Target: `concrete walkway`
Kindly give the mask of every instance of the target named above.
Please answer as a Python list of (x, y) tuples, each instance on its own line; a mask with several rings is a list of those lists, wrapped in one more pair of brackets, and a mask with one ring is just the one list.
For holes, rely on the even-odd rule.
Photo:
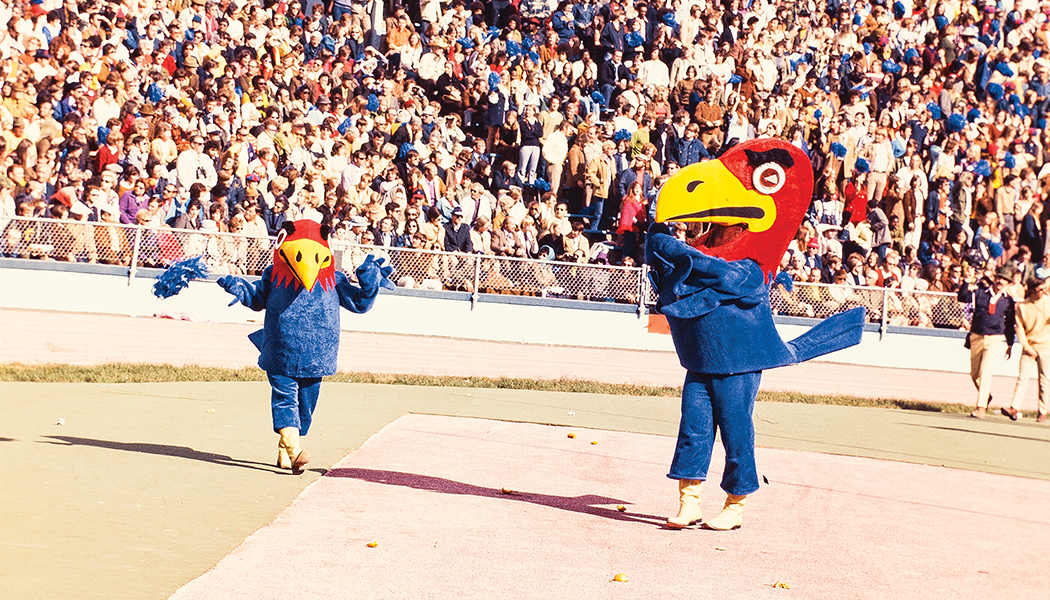
[[(171, 600), (248, 600), (299, 594), (315, 599), (373, 598), (488, 599), (496, 595), (516, 599), (589, 598), (653, 599), (796, 598), (1033, 598), (1050, 588), (1050, 574), (1039, 569), (1050, 534), (1050, 516), (1044, 510), (1050, 482), (817, 453), (759, 449), (757, 460), (774, 477), (749, 499), (743, 527), (738, 531), (670, 530), (662, 525), (667, 513), (676, 509), (677, 489), (661, 469), (674, 448), (673, 437), (410, 414), (384, 428), (305, 491), (286, 511), (201, 577), (181, 588)], [(725, 497), (717, 485), (724, 458), (718, 446), (702, 499), (706, 516), (716, 516)], [(1010, 511), (988, 511), (1000, 498), (1010, 498)], [(627, 575), (627, 582), (610, 581), (618, 572)], [(989, 556), (1010, 558), (988, 564)]]
[[(276, 469), (266, 382), (245, 383), (75, 384), (0, 384), (0, 525), (0, 598), (162, 599), (229, 559), (180, 593), (187, 597), (227, 598), (250, 589), (252, 598), (323, 597), (421, 598), (512, 596), (577, 597), (758, 598), (791, 594), (805, 598), (1042, 598), (1050, 580), (1039, 553), (1049, 536), (1045, 507), (1050, 479), (1050, 427), (996, 417), (980, 421), (953, 414), (786, 403), (759, 403), (754, 413), (761, 473), (769, 482), (750, 504), (746, 528), (713, 541), (706, 532), (666, 532), (656, 525), (675, 504), (674, 485), (664, 478), (679, 417), (678, 398), (326, 383), (307, 444), (314, 458), (307, 473), (297, 478)], [(257, 354), (245, 337), (252, 327), (60, 313), (1, 310), (0, 363), (169, 363), (236, 367), (254, 364)], [(487, 343), (424, 337), (345, 334), (340, 366), (344, 370), (445, 375), (567, 378), (678, 386), (683, 374), (673, 354)], [(766, 389), (965, 402), (974, 395), (965, 375), (814, 363), (765, 373)], [(430, 587), (413, 588), (395, 575), (410, 566)], [(676, 585), (680, 567), (703, 584), (695, 590)], [(720, 495), (710, 483), (704, 509), (713, 515)], [(1008, 397), (1012, 381), (995, 381), (995, 393)], [(621, 570), (633, 581), (620, 585), (607, 581)], [(443, 415), (452, 419), (399, 418), (407, 414)], [(304, 561), (292, 573), (280, 558)], [(495, 495), (503, 485), (522, 494)], [(768, 587), (779, 580), (792, 591)]]
[[(561, 378), (678, 387), (685, 375), (674, 353), (501, 343), (458, 339), (343, 332), (339, 364), (341, 371), (551, 379)], [(255, 365), (259, 354), (246, 337), (256, 326), (235, 325), (72, 313), (0, 310), (0, 362), (87, 364), (131, 362), (136, 363), (239, 367)], [(821, 395), (835, 394), (871, 398), (890, 398), (972, 405), (977, 397), (967, 375), (937, 371), (892, 369), (813, 361), (763, 373), (762, 389)], [(1014, 379), (996, 376), (992, 392), (1002, 403), (1012, 396)], [(1021, 410), (1036, 411), (1037, 385), (1031, 382)]]
[[(646, 506), (641, 513), (659, 516), (674, 508), (674, 486), (664, 479), (679, 415), (679, 399), (503, 390), (347, 384), (324, 384), (313, 430), (305, 440), (313, 456), (312, 470), (298, 478), (274, 469), (276, 437), (271, 428), (266, 382), (244, 383), (68, 384), (0, 384), (0, 482), (0, 564), (18, 566), (0, 570), (0, 598), (51, 600), (55, 598), (162, 599), (200, 575), (286, 509), (320, 475), (346, 457), (355, 468), (381, 468), (376, 462), (360, 462), (351, 453), (370, 437), (405, 414), (433, 414), (606, 431), (590, 451), (609, 452), (615, 431), (661, 437), (654, 452), (627, 442), (599, 464), (587, 463), (554, 484), (564, 487), (579, 479), (618, 478), (623, 459), (630, 459), (652, 484), (576, 491), (607, 496)], [(876, 472), (845, 462), (760, 461), (760, 473), (776, 486), (807, 481), (795, 467), (809, 463), (843, 492), (833, 504), (821, 505), (816, 489), (794, 486), (798, 511), (828, 515), (832, 528), (843, 513), (862, 508), (886, 512), (891, 521), (870, 521), (873, 526), (893, 528), (892, 518), (912, 519), (912, 510), (932, 511), (964, 522), (941, 530), (945, 536), (1009, 518), (1034, 524), (1046, 521), (1044, 510), (1028, 510), (1029, 501), (1006, 490), (1029, 489), (1045, 507), (1045, 485), (1050, 479), (1050, 427), (998, 418), (979, 421), (952, 414), (805, 404), (759, 403), (754, 413), (758, 445), (794, 454), (815, 453), (875, 458)], [(431, 441), (433, 433), (405, 443), (406, 448), (438, 464), (458, 462), (473, 469), (491, 451), (468, 444), (450, 454)], [(484, 466), (495, 475), (515, 475), (508, 487), (550, 494), (566, 494), (534, 486), (515, 465), (529, 455), (521, 445), (501, 444), (507, 462), (490, 461)], [(998, 573), (999, 565), (1045, 575), (1035, 562), (994, 550), (982, 562), (964, 566)], [(761, 492), (749, 512), (748, 532), (781, 527), (767, 518), (774, 503)], [(786, 560), (809, 561), (805, 552), (785, 552), (786, 546), (763, 546), (749, 539), (748, 551)], [(932, 475), (946, 469), (996, 474), (979, 486), (959, 485), (955, 475)], [(927, 482), (902, 489), (894, 480), (915, 481), (909, 473), (927, 474)], [(782, 575), (788, 583), (814, 583), (792, 573)], [(357, 551), (356, 537), (346, 535), (346, 552)], [(362, 513), (356, 517), (376, 522), (392, 517)], [(366, 597), (414, 598), (376, 591)], [(333, 569), (344, 565), (340, 552), (332, 553)], [(591, 431), (572, 440), (589, 447)], [(528, 465), (540, 469), (547, 459), (534, 456)], [(487, 556), (475, 554), (476, 567), (484, 570)], [(714, 511), (718, 493), (711, 493), (705, 506)], [(860, 544), (849, 552), (872, 553), (874, 548)], [(939, 493), (953, 490), (951, 502), (941, 503)], [(887, 559), (891, 561), (895, 548), (879, 546)], [(875, 568), (864, 572), (874, 581), (883, 575)], [(885, 540), (888, 532), (857, 532)], [(755, 581), (770, 584), (771, 570)], [(405, 514), (395, 518), (411, 522), (420, 518)], [(929, 466), (917, 472), (906, 462)], [(433, 471), (409, 470), (423, 476), (441, 472)], [(258, 598), (285, 597), (276, 591)], [(920, 560), (913, 571), (927, 573)], [(961, 500), (970, 512), (958, 512)]]

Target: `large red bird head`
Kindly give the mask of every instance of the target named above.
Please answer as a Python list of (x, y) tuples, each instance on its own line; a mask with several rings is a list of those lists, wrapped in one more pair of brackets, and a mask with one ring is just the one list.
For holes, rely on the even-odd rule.
[(278, 287), (289, 285), (295, 287), (301, 286), (309, 293), (318, 282), (325, 291), (333, 290), (335, 282), (334, 260), (327, 240), (329, 232), (328, 226), (322, 226), (310, 219), (283, 223), (275, 248), (272, 275), (272, 282)]
[(810, 203), (814, 184), (811, 164), (807, 156), (797, 147), (778, 139), (759, 139), (738, 144), (717, 159), (691, 164), (681, 169), (664, 184), (657, 199), (656, 222), (678, 221), (710, 223), (711, 227), (692, 244), (701, 252), (730, 261), (750, 258), (758, 263), (767, 277), (776, 270), (791, 240), (796, 234)]

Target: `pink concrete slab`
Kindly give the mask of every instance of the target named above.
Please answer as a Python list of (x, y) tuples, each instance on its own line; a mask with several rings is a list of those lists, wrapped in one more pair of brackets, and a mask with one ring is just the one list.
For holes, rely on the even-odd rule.
[[(1050, 482), (870, 459), (767, 449), (758, 450), (759, 468), (771, 483), (750, 498), (743, 528), (735, 532), (671, 531), (660, 525), (677, 506), (676, 484), (664, 477), (675, 440), (658, 436), (409, 414), (387, 426), (311, 486), (271, 524), (258, 531), (211, 570), (177, 591), (172, 599), (483, 598), (842, 598), (883, 600), (897, 598), (1046, 598), (1050, 577), (1044, 558), (1050, 534)], [(714, 515), (725, 497), (713, 482), (705, 486), (704, 509)], [(717, 483), (723, 456), (717, 450), (710, 480)], [(625, 584), (609, 581), (621, 571), (630, 579)], [(787, 583), (789, 590), (772, 587), (777, 582)]]
[[(570, 379), (646, 385), (681, 386), (685, 374), (673, 352), (532, 345), (443, 338), (343, 332), (338, 366), (341, 371), (443, 375), (466, 377), (503, 377), (549, 379)], [(163, 319), (0, 309), (0, 363), (27, 363), (100, 364), (110, 362), (239, 367), (256, 365), (259, 353), (246, 337), (259, 326), (176, 321)], [(765, 371), (761, 389), (822, 395), (839, 394), (870, 398), (895, 398), (944, 403), (975, 404), (977, 394), (967, 374), (934, 371), (884, 368), (811, 361), (800, 365)], [(1003, 400), (1012, 397), (1014, 378), (994, 377), (993, 394)], [(1036, 410), (1038, 387), (1033, 381), (1020, 408), (1031, 413)]]

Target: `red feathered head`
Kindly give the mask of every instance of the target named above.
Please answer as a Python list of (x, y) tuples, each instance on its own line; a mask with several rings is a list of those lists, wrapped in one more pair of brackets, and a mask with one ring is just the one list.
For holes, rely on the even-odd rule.
[(296, 287), (301, 286), (309, 292), (318, 282), (325, 291), (333, 290), (335, 283), (335, 273), (334, 260), (328, 242), (329, 228), (310, 220), (300, 220), (293, 222), (285, 222), (279, 235), (274, 253), (272, 280), (275, 287), (290, 286)]
[(692, 244), (701, 252), (731, 261), (749, 258), (757, 262), (767, 277), (777, 270), (784, 253), (797, 231), (810, 204), (814, 182), (811, 164), (805, 153), (795, 146), (779, 139), (756, 139), (736, 145), (717, 159), (691, 164), (681, 169), (664, 184), (657, 199), (656, 222), (681, 221), (710, 223), (711, 227)]

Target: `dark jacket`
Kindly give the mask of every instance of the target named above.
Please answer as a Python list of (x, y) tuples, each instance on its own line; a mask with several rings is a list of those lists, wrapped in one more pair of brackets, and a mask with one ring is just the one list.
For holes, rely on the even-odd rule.
[(598, 79), (601, 84), (615, 85), (616, 81), (624, 81), (631, 79), (631, 74), (628, 68), (622, 63), (615, 65), (609, 60), (602, 63), (599, 67)]
[(519, 126), (521, 138), (520, 146), (540, 146), (540, 139), (543, 134), (543, 127), (541, 122), (537, 119), (530, 124), (524, 117), (519, 117)]
[(1042, 233), (1035, 217), (1030, 212), (1023, 217), (1018, 237), (1018, 245), (1027, 247), (1031, 250), (1033, 262), (1041, 262), (1043, 257), (1043, 250), (1044, 246)]
[(474, 251), (470, 235), (470, 226), (462, 222), (457, 230), (450, 221), (444, 225), (445, 233), (445, 251), (450, 252), (456, 252), (471, 253)]
[(604, 27), (600, 36), (601, 45), (612, 51), (618, 50), (625, 51), (625, 38), (627, 31), (627, 26), (623, 23), (618, 31), (615, 27), (612, 22), (608, 22)]
[(704, 159), (711, 158), (702, 141), (698, 138), (691, 140), (681, 138), (676, 140), (678, 161), (679, 166), (683, 167), (687, 165), (699, 162)]
[(488, 105), (485, 115), (485, 124), (490, 127), (502, 125), (506, 119), (504, 104), (506, 99), (503, 93), (497, 87), (489, 92)]
[(994, 293), (987, 282), (983, 282), (976, 290), (971, 290), (969, 286), (963, 285), (957, 294), (958, 301), (966, 303), (973, 302), (974, 308), (970, 333), (977, 335), (1005, 335), (1008, 345), (1013, 345), (1015, 337), (1015, 302), (1004, 290), (993, 307), (990, 302)]

